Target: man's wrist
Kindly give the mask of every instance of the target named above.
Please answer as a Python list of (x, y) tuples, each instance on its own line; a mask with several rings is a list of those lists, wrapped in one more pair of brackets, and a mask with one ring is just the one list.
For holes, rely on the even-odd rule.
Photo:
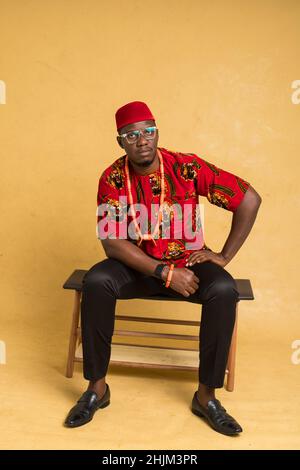
[(165, 282), (167, 279), (168, 274), (169, 270), (170, 269), (168, 265), (165, 265), (165, 266), (163, 270), (161, 275), (161, 279)]
[(222, 252), (219, 254), (224, 258), (227, 263), (232, 259), (227, 255)]
[(159, 279), (164, 281), (166, 280), (169, 269), (169, 267), (167, 264), (163, 263), (159, 263), (156, 267), (154, 271), (153, 276)]

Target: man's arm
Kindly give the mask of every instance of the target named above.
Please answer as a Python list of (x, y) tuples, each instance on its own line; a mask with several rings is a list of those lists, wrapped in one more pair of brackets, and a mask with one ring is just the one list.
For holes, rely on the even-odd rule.
[(221, 252), (222, 255), (228, 263), (235, 255), (243, 244), (250, 232), (256, 218), (258, 210), (262, 201), (262, 199), (259, 194), (255, 191), (253, 187), (249, 186), (242, 201), (234, 213), (233, 213), (231, 229), (227, 239)]
[[(149, 256), (140, 248), (131, 242), (127, 240), (123, 239), (102, 239), (101, 242), (105, 252), (106, 256), (110, 258), (114, 258), (122, 262), (128, 266), (136, 270), (148, 275), (153, 275), (155, 269), (158, 264), (161, 264), (161, 262), (154, 259)], [(163, 271), (163, 279), (166, 280), (164, 275), (168, 273), (168, 268), (166, 267)]]
[(249, 186), (241, 202), (233, 214), (231, 229), (222, 251), (219, 254), (212, 251), (202, 250), (192, 253), (187, 262), (186, 266), (194, 265), (195, 263), (200, 262), (210, 261), (220, 265), (220, 266), (225, 267), (235, 255), (242, 245), (250, 232), (256, 218), (257, 213), (262, 200), (262, 199), (253, 187)]

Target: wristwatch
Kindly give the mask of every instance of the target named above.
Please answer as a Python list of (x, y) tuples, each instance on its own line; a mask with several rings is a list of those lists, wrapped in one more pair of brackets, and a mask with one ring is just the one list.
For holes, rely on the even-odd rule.
[(163, 269), (168, 265), (166, 263), (162, 264), (164, 263), (160, 264), (158, 264), (155, 269), (153, 275), (157, 278), (162, 279), (162, 273)]

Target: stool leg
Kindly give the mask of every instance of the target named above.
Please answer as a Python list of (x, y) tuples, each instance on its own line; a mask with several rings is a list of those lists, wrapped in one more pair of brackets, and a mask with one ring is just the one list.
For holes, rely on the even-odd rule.
[(234, 328), (232, 336), (231, 344), (227, 363), (227, 371), (226, 390), (231, 392), (234, 390), (235, 372), (236, 351), (237, 343), (237, 331), (238, 309), (238, 303), (237, 301), (236, 308), (236, 316)]
[(81, 292), (76, 290), (75, 292), (73, 308), (72, 321), (70, 336), (69, 343), (69, 347), (66, 372), (66, 377), (71, 378), (73, 377), (74, 365), (75, 354), (77, 341), (79, 321), (80, 312), (80, 308)]

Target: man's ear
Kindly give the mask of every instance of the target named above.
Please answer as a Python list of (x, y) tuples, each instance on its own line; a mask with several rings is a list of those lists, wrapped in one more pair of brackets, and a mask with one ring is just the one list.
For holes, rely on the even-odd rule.
[(122, 140), (120, 136), (115, 137), (117, 138), (118, 143), (121, 148), (124, 148), (122, 142)]

